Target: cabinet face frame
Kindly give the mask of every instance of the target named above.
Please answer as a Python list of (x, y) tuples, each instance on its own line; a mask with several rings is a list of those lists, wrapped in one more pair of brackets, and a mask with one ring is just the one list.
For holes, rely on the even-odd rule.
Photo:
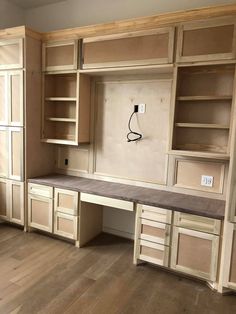
[[(212, 281), (216, 281), (217, 271), (217, 267), (219, 247), (219, 236), (214, 235), (197, 231), (187, 229), (178, 227), (173, 227), (172, 243), (171, 264), (171, 268), (175, 270), (195, 276), (203, 279)], [(180, 234), (186, 235), (192, 237), (196, 237), (202, 239), (208, 240), (212, 242), (212, 250), (210, 266), (210, 272), (208, 273), (194, 269), (183, 266), (177, 264), (178, 257), (179, 241), (179, 235), (182, 235)]]
[[(35, 195), (28, 194), (28, 226), (41, 230), (46, 231), (52, 233), (53, 231), (53, 199)], [(48, 226), (43, 225), (36, 223), (32, 221), (32, 205), (31, 201), (33, 200), (43, 202), (48, 205)]]
[[(162, 28), (152, 30), (144, 31), (139, 31), (119, 34), (107, 35), (94, 37), (84, 38), (82, 44), (82, 60), (81, 64), (83, 69), (102, 68), (112, 67), (129, 66), (147, 65), (162, 64), (166, 64), (174, 62), (173, 61), (174, 47), (174, 34), (175, 30), (174, 27), (168, 27)], [(89, 43), (103, 41), (121, 39), (144, 36), (147, 35), (164, 34), (168, 34), (168, 56), (162, 58), (148, 59), (129, 61), (116, 61), (112, 62), (92, 63), (84, 64), (84, 43)]]
[(8, 190), (9, 192), (8, 185), (8, 181), (5, 179), (0, 178), (0, 183), (4, 184), (5, 186), (6, 203), (6, 215), (0, 215), (0, 218), (4, 220), (7, 220), (8, 222), (9, 218), (9, 200), (8, 193), (9, 195)]
[(10, 69), (14, 69), (23, 68), (24, 64), (24, 46), (24, 42), (23, 38), (19, 38), (17, 39), (6, 39), (0, 40), (0, 47), (14, 44), (18, 44), (19, 46), (19, 62), (14, 64), (7, 64), (9, 65), (4, 64), (0, 64), (0, 70)]
[[(179, 26), (178, 29), (178, 39), (177, 43), (176, 56), (177, 62), (187, 62), (206, 61), (215, 60), (234, 59), (235, 57), (236, 43), (235, 36), (236, 38), (236, 22), (235, 18), (223, 18), (225, 19), (211, 20), (205, 20), (193, 22), (186, 23)], [(220, 53), (200, 55), (186, 56), (182, 56), (183, 48), (184, 32), (186, 31), (197, 30), (208, 28), (212, 28), (220, 26), (226, 26), (228, 25), (234, 25), (234, 30), (232, 40), (232, 52), (226, 53)]]
[[(23, 148), (24, 144), (23, 132), (23, 128), (17, 127), (10, 127), (8, 128), (9, 136), (9, 157), (10, 155), (9, 162), (9, 172), (8, 177), (13, 180), (17, 180), (22, 181), (24, 180), (24, 152)], [(16, 132), (20, 133), (20, 144), (19, 142), (20, 148), (20, 157), (19, 155), (20, 163), (20, 174), (18, 175), (14, 174), (13, 169), (13, 161), (11, 157), (12, 157), (14, 153), (14, 149), (12, 141), (12, 135), (15, 131)]]
[[(68, 40), (66, 41), (58, 41), (46, 42), (42, 44), (42, 70), (45, 71), (55, 71), (72, 70), (76, 70), (78, 67), (78, 44), (79, 46), (78, 40)], [(47, 59), (46, 61), (47, 55), (47, 48), (54, 48), (58, 47), (69, 46), (69, 45), (73, 45), (74, 47), (73, 52), (74, 50), (73, 64), (68, 65), (52, 66), (47, 66)]]
[[(9, 137), (8, 128), (3, 126), (0, 126), (0, 133), (6, 134), (5, 135), (5, 142), (6, 140), (5, 149), (7, 157), (7, 161), (6, 159), (5, 162), (6, 171), (2, 173), (0, 173), (0, 177), (7, 178), (9, 173), (9, 158), (10, 160), (9, 155)], [(0, 161), (1, 163), (2, 161), (2, 160)], [(1, 149), (2, 151), (2, 146)]]
[[(76, 216), (71, 215), (56, 211), (54, 211), (54, 229), (53, 233), (57, 235), (63, 236), (63, 237), (75, 240), (78, 240), (78, 217)], [(64, 219), (72, 221), (73, 225), (73, 233), (68, 233), (63, 231), (58, 228), (57, 219), (59, 218)]]
[[(12, 71), (8, 72), (8, 122), (10, 126), (23, 126), (24, 124), (24, 89), (23, 76), (23, 72), (22, 70), (18, 71)], [(19, 121), (11, 121), (12, 113), (12, 83), (11, 78), (16, 75), (19, 75), (20, 85), (20, 93), (19, 97), (20, 107), (19, 112), (20, 110), (20, 117)]]
[(4, 93), (3, 98), (4, 96), (3, 112), (4, 110), (4, 117), (1, 121), (0, 119), (0, 125), (8, 125), (8, 94), (8, 77), (7, 72), (0, 72), (0, 77), (3, 78), (4, 82), (3, 93)]
[[(54, 190), (54, 212), (58, 212), (63, 213), (69, 215), (78, 215), (78, 192), (67, 190), (56, 188)], [(59, 204), (59, 199), (60, 195), (66, 195), (73, 198), (73, 205), (71, 208), (67, 207), (60, 207)]]
[[(8, 185), (9, 199), (9, 209), (10, 221), (17, 224), (24, 225), (24, 198), (25, 200), (24, 191), (24, 182), (9, 181)], [(20, 219), (14, 218), (13, 213), (13, 192), (12, 192), (14, 184), (15, 186), (19, 186), (20, 190), (20, 205), (19, 203), (20, 209)]]

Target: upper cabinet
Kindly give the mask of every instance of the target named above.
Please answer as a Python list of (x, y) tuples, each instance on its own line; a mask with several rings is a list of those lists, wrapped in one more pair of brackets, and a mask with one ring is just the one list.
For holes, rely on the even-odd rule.
[(185, 23), (179, 26), (178, 31), (177, 56), (177, 62), (208, 61), (212, 60), (233, 59), (235, 58), (235, 19), (213, 19), (215, 20), (201, 21), (195, 22)]
[(43, 71), (48, 71), (69, 70), (76, 70), (78, 66), (78, 41), (76, 40), (71, 40), (69, 41), (55, 42), (51, 42), (43, 43)]
[(110, 35), (87, 38), (83, 39), (82, 50), (82, 65), (83, 69), (94, 68), (114, 67), (121, 66), (148, 65), (171, 63), (173, 62), (174, 31), (175, 30), (171, 26), (170, 28), (165, 28), (146, 31), (139, 31), (130, 33)]
[(21, 38), (19, 39), (14, 39), (0, 40), (0, 70), (5, 69), (14, 69), (23, 68), (23, 39)]

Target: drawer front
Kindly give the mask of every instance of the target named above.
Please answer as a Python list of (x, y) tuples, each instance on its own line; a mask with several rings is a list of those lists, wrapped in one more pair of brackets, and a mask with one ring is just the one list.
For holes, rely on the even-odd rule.
[(165, 209), (157, 207), (150, 206), (146, 205), (138, 204), (137, 207), (138, 213), (139, 211), (139, 217), (146, 219), (147, 219), (160, 222), (163, 223), (171, 224), (172, 212), (172, 211)]
[(53, 187), (45, 186), (47, 185), (42, 185), (31, 183), (29, 183), (28, 186), (28, 193), (33, 194), (31, 195), (36, 195), (44, 197), (51, 198), (53, 197)]
[(78, 236), (77, 237), (78, 231), (78, 217), (58, 212), (55, 212), (54, 215), (54, 234), (55, 234), (71, 239), (77, 240)]
[(201, 216), (194, 215), (177, 212), (175, 212), (174, 215), (174, 225), (180, 227), (187, 228), (199, 231), (208, 232), (206, 233), (220, 234), (221, 225), (221, 221), (219, 220), (214, 219)]
[(31, 227), (45, 231), (52, 232), (53, 206), (53, 200), (48, 198), (38, 196), (30, 195), (29, 193), (28, 198), (28, 225)]
[(78, 192), (68, 190), (60, 189), (55, 188), (55, 194), (54, 192), (55, 197), (54, 202), (54, 210), (60, 212), (71, 215), (78, 215)]
[(157, 243), (168, 246), (170, 243), (170, 235), (171, 227), (170, 225), (157, 222), (144, 219), (140, 219), (140, 239), (149, 241)]
[(97, 204), (105, 206), (112, 207), (125, 210), (132, 211), (134, 210), (134, 206), (132, 202), (105, 197), (91, 194), (83, 193), (81, 193), (80, 198), (81, 201)]
[(137, 242), (139, 247), (138, 250), (138, 259), (145, 261), (150, 262), (154, 264), (168, 267), (169, 263), (169, 247), (164, 245), (153, 243), (145, 240), (141, 240)]

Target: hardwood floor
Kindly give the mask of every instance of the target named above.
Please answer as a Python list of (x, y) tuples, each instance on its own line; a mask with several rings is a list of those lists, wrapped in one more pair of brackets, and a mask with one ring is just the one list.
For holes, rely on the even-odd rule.
[(137, 267), (132, 264), (133, 244), (129, 241), (114, 236), (103, 234), (91, 242), (86, 248), (78, 249), (69, 243), (53, 239), (39, 233), (24, 233), (23, 231), (4, 224), (0, 224), (0, 314), (19, 313), (29, 314), (40, 313), (44, 314), (77, 313), (109, 314), (118, 313), (147, 313), (170, 314), (191, 313), (195, 314), (236, 313), (236, 296), (222, 296), (210, 290), (204, 284), (176, 276), (146, 264)]

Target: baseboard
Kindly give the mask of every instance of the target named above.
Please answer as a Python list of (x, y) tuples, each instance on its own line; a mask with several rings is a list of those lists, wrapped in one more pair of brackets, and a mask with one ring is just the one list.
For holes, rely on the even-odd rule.
[(108, 227), (103, 227), (103, 232), (109, 233), (115, 235), (125, 238), (129, 239), (134, 240), (134, 234), (119, 230), (110, 228)]

